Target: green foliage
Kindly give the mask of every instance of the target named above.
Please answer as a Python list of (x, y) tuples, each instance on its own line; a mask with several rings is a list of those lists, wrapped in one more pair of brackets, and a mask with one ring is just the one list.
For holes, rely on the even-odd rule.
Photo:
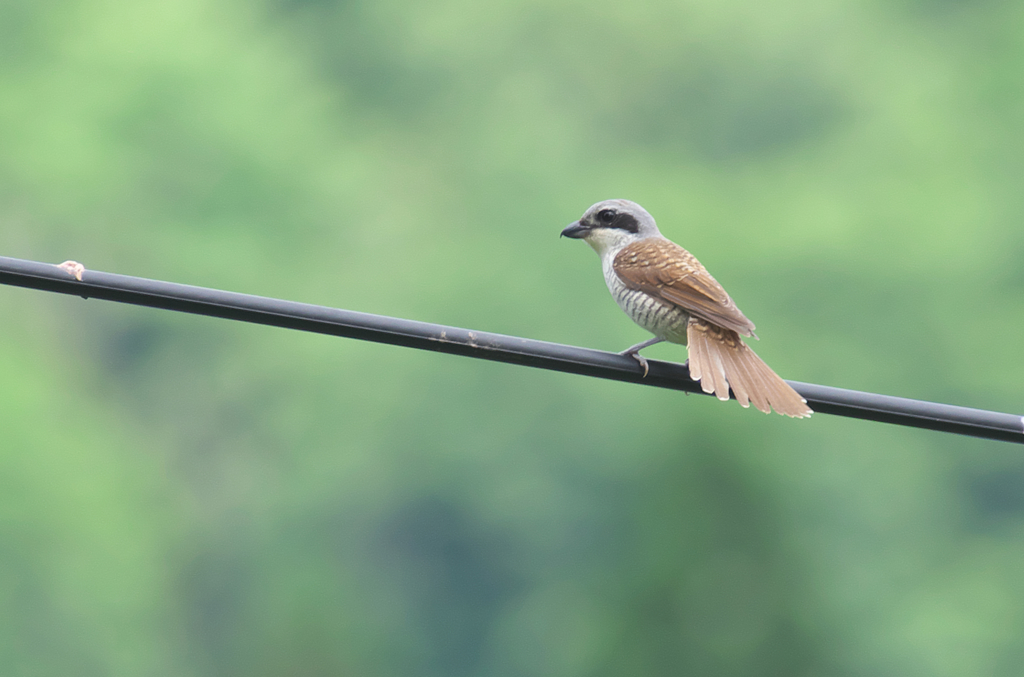
[[(0, 254), (57, 262), (73, 257), (88, 267), (614, 350), (645, 338), (608, 299), (593, 252), (556, 234), (593, 202), (610, 197), (634, 198), (653, 212), (666, 235), (694, 251), (758, 325), (760, 355), (787, 378), (1008, 411), (1020, 411), (1024, 322), (1024, 202), (1019, 186), (1024, 145), (1024, 9), (1011, 2), (782, 2), (502, 3), (315, 0), (37, 3), (0, 0)], [(705, 398), (368, 344), (0, 287), (0, 658), (10, 674), (185, 675), (935, 675), (1018, 674), (1024, 625), (1024, 461), (1014, 446), (824, 417), (792, 422)], [(683, 348), (660, 344), (646, 354), (682, 361)]]

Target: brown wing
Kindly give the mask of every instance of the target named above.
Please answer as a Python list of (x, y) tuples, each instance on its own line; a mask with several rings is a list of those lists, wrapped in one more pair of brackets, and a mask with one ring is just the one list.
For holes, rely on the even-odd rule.
[(733, 330), (745, 336), (752, 336), (755, 326), (738, 308), (722, 287), (690, 253), (678, 245), (664, 238), (648, 238), (624, 247), (613, 260), (613, 269), (626, 286), (646, 293), (679, 306), (691, 314), (719, 326)]

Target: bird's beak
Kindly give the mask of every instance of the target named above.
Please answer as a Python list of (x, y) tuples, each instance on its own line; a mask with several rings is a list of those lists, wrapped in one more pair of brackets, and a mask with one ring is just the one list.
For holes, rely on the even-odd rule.
[(564, 229), (561, 233), (561, 236), (567, 237), (575, 239), (580, 239), (586, 236), (586, 234), (590, 232), (591, 228), (580, 223), (580, 221), (575, 221)]

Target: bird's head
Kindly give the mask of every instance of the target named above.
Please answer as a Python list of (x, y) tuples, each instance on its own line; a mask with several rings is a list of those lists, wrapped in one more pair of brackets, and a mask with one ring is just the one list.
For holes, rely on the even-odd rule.
[(562, 236), (584, 240), (589, 244), (602, 256), (607, 252), (616, 252), (630, 243), (651, 237), (661, 237), (654, 219), (645, 209), (638, 204), (627, 200), (614, 199), (602, 201), (591, 206), (578, 221), (572, 223), (561, 232)]

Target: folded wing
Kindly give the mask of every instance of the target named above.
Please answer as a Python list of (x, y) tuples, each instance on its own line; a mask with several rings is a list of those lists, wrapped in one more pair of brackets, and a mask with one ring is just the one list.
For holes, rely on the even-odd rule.
[(692, 315), (705, 319), (712, 323), (732, 330), (744, 336), (753, 336), (754, 324), (744, 315), (717, 281), (712, 277), (698, 260), (682, 247), (664, 238), (650, 238), (635, 242), (623, 248), (616, 256), (613, 262), (613, 269), (627, 287), (643, 291), (648, 294), (679, 306)]

